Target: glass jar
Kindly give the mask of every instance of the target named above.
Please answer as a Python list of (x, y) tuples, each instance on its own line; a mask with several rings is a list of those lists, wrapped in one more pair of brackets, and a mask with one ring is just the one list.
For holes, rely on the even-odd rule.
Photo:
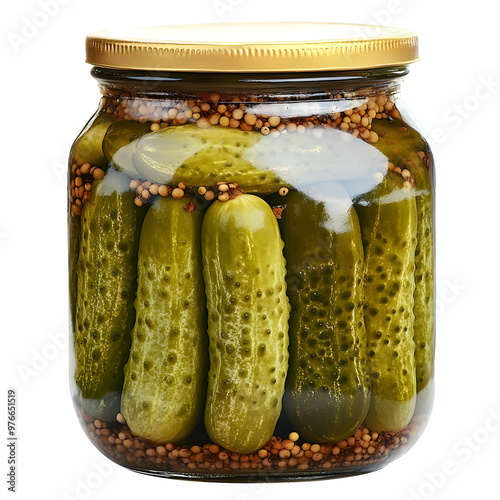
[[(150, 28), (123, 34), (97, 33), (87, 37), (87, 59), (103, 93), (98, 109), (73, 144), (69, 164), (69, 261), (71, 320), (71, 390), (77, 413), (92, 442), (111, 460), (130, 469), (161, 476), (230, 481), (274, 481), (346, 476), (377, 470), (407, 451), (421, 434), (427, 422), (433, 399), (434, 328), (433, 161), (428, 145), (406, 113), (399, 98), (400, 82), (418, 53), (414, 34), (391, 28), (326, 24), (249, 25)], [(278, 41), (251, 41), (251, 35), (268, 32)]]

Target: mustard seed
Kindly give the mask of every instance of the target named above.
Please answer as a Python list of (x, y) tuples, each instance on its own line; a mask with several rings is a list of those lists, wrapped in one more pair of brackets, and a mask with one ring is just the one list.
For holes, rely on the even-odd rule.
[(158, 194), (163, 197), (164, 197), (168, 196), (169, 192), (168, 186), (161, 184), (158, 189)]
[(88, 174), (90, 172), (91, 166), (89, 163), (84, 163), (80, 168), (81, 175), (82, 174)]
[(277, 127), (281, 121), (279, 117), (275, 116), (270, 116), (268, 120), (270, 126), (273, 127)]
[(254, 114), (247, 114), (249, 113), (245, 114), (244, 119), (245, 123), (251, 126), (255, 125), (257, 120), (257, 116)]
[(181, 199), (184, 195), (184, 191), (180, 188), (174, 188), (171, 193), (173, 198), (177, 199)]
[(218, 448), (220, 447), (215, 444), (210, 444), (208, 448), (210, 452), (210, 453), (214, 454), (214, 455), (219, 453), (220, 449)]
[(237, 108), (233, 111), (232, 116), (235, 120), (241, 120), (243, 117), (244, 113), (242, 109), (241, 108)]
[(312, 446), (311, 444), (310, 451), (314, 453), (315, 453), (319, 452), (321, 447), (320, 446), (319, 444), (313, 444)]
[(199, 118), (197, 122), (198, 127), (203, 128), (201, 129), (207, 128), (211, 126), (210, 121), (206, 118)]
[(100, 169), (101, 168), (96, 168), (93, 173), (93, 174), (94, 179), (99, 179), (103, 177), (104, 177), (105, 173), (104, 170)]
[(211, 115), (209, 119), (210, 124), (214, 126), (218, 124), (221, 117), (222, 116), (218, 113), (214, 113), (216, 114)]
[(207, 190), (204, 196), (204, 198), (208, 201), (212, 201), (215, 197), (215, 193), (213, 191), (209, 190)]

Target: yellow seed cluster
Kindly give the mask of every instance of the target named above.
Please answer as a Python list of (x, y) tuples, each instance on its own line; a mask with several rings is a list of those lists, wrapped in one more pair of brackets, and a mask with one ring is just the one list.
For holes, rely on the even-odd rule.
[(398, 166), (395, 166), (392, 162), (388, 162), (388, 170), (396, 173), (402, 176), (404, 180), (402, 191), (407, 192), (416, 185), (416, 182), (411, 175), (410, 170), (406, 169), (402, 169)]
[[(185, 182), (180, 182), (174, 187), (163, 184), (156, 184), (149, 181), (143, 181), (137, 178), (130, 180), (129, 187), (136, 192), (135, 204), (140, 207), (146, 202), (151, 201), (153, 197), (158, 195), (163, 197), (171, 195), (175, 199), (182, 199), (188, 193), (192, 191), (192, 187), (188, 187)], [(219, 182), (215, 186), (209, 187), (201, 186), (197, 188), (197, 193), (202, 196), (208, 201), (212, 201), (216, 198), (220, 201), (226, 201), (235, 197), (242, 192), (237, 189), (239, 184), (235, 183)], [(186, 205), (188, 211), (192, 211), (194, 205)]]
[(133, 435), (126, 425), (125, 420), (121, 414), (116, 416), (117, 423), (112, 425), (93, 419), (81, 410), (82, 417), (92, 439), (105, 455), (120, 463), (157, 470), (192, 471), (231, 471), (249, 469), (273, 470), (277, 472), (328, 469), (365, 465), (370, 466), (377, 462), (386, 461), (395, 454), (404, 453), (405, 449), (422, 431), (425, 424), (425, 415), (416, 415), (408, 427), (399, 433), (380, 433), (361, 427), (349, 438), (336, 443), (315, 443), (301, 442), (298, 432), (291, 432), (287, 437), (273, 436), (263, 448), (252, 454), (244, 454), (234, 453), (213, 443), (196, 444), (196, 443), (167, 444), (157, 445)]
[(131, 180), (129, 185), (130, 189), (136, 192), (135, 204), (138, 206), (142, 206), (146, 202), (151, 200), (153, 196), (158, 196), (165, 197), (171, 195), (176, 199), (180, 199), (184, 197), (186, 187), (185, 183), (179, 183), (177, 187), (171, 187), (164, 184), (153, 183), (149, 181), (143, 181), (137, 178)]
[(105, 174), (103, 170), (88, 163), (85, 163), (80, 166), (75, 163), (71, 168), (71, 173), (69, 189), (70, 212), (72, 216), (81, 215), (82, 208), (85, 203), (91, 199), (91, 189), (93, 180), (102, 178)]
[[(400, 114), (396, 107), (391, 94), (384, 91), (367, 95), (357, 95), (352, 93), (329, 95), (332, 102), (342, 102), (345, 110), (319, 114), (315, 107), (318, 103), (314, 101), (287, 102), (292, 113), (296, 105), (300, 106), (297, 110), (297, 116), (285, 117), (274, 115), (256, 114), (254, 109), (258, 103), (264, 111), (267, 104), (285, 101), (284, 97), (263, 98), (254, 96), (242, 98), (232, 95), (210, 94), (198, 99), (153, 99), (149, 96), (124, 97), (108, 89), (108, 94), (103, 100), (103, 108), (114, 115), (117, 120), (136, 120), (143, 123), (151, 122), (150, 131), (156, 131), (172, 125), (183, 125), (187, 123), (195, 123), (202, 128), (219, 125), (223, 127), (238, 128), (244, 131), (258, 130), (264, 135), (278, 135), (290, 132), (303, 132), (314, 127), (323, 127), (338, 128), (371, 143), (376, 143), (379, 139), (378, 135), (370, 129), (373, 120), (387, 117), (400, 118)], [(310, 106), (309, 116), (304, 116), (304, 106)], [(351, 101), (353, 106), (348, 108)]]

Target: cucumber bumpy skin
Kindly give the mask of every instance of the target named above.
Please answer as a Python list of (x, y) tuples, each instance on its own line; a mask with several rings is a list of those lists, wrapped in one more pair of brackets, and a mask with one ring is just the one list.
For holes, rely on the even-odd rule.
[(141, 233), (138, 261), (138, 291), (135, 303), (136, 321), (132, 334), (132, 345), (128, 362), (125, 367), (125, 379), (121, 403), (121, 411), (133, 433), (156, 443), (177, 442), (185, 438), (194, 428), (202, 414), (205, 397), (208, 362), (207, 357), (206, 313), (202, 271), (200, 235), (203, 212), (197, 208), (190, 213), (183, 208), (190, 200), (186, 197), (179, 200), (169, 197), (157, 199), (146, 215)]
[(135, 319), (134, 302), (136, 287), (138, 246), (141, 226), (146, 211), (145, 207), (135, 207), (133, 192), (123, 190), (129, 186), (126, 176), (117, 183), (122, 185), (113, 186), (119, 174), (112, 176), (108, 173), (102, 180), (94, 181), (91, 199), (83, 206), (81, 242), (77, 268), (77, 293), (74, 338), (75, 360), (75, 381), (79, 391), (80, 403), (85, 411), (93, 417), (106, 421), (113, 421), (120, 408), (120, 396), (123, 383), (123, 368), (128, 358), (130, 346), (130, 335)]
[(271, 437), (281, 411), (288, 361), (288, 322), (290, 307), (286, 293), (285, 262), (278, 224), (269, 205), (256, 195), (241, 194), (234, 199), (214, 202), (207, 211), (202, 226), (203, 273), (207, 298), (210, 365), (205, 413), (205, 426), (211, 440), (235, 453), (252, 453), (261, 448)]
[(434, 377), (435, 325), (434, 243), (433, 204), (434, 197), (432, 175), (417, 153), (424, 150), (429, 155), (428, 147), (419, 133), (400, 120), (373, 120), (372, 130), (378, 133), (384, 139), (379, 141), (375, 145), (394, 165), (403, 169), (409, 169), (412, 177), (416, 182), (416, 199), (418, 216), (417, 243), (415, 256), (414, 331), (414, 339), (416, 346), (417, 392), (420, 393)]
[(357, 214), (351, 205), (343, 233), (326, 228), (331, 217), (324, 205), (295, 190), (286, 196), (287, 207), (280, 222), (280, 226), (285, 244), (284, 250), (287, 263), (287, 284), (291, 307), (289, 336), (290, 340), (290, 363), (285, 392), (284, 407), (289, 418), (302, 439), (312, 442), (339, 441), (351, 435), (362, 423), (367, 413), (370, 400), (370, 393), (366, 362), (366, 334), (363, 317), (363, 247)]
[(415, 282), (414, 278), (417, 223), (417, 209), (413, 190), (402, 190), (403, 178), (390, 171), (377, 188), (357, 201), (356, 208), (359, 217), (365, 253), (365, 309), (364, 313), (368, 342), (368, 363), (372, 393), (370, 406), (364, 425), (373, 430), (397, 432), (405, 428), (411, 420), (415, 409), (416, 391), (415, 344), (413, 340), (414, 322), (413, 310)]

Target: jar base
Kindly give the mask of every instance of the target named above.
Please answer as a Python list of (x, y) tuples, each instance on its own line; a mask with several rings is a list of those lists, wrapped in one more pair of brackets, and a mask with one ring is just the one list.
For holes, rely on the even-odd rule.
[(301, 482), (323, 479), (337, 479), (366, 474), (377, 471), (385, 467), (388, 463), (382, 463), (378, 464), (373, 464), (362, 469), (356, 467), (339, 470), (325, 472), (311, 471), (275, 473), (271, 474), (267, 471), (256, 472), (251, 468), (251, 472), (245, 473), (226, 474), (192, 472), (181, 472), (149, 470), (144, 470), (133, 468), (127, 466), (128, 469), (142, 474), (164, 478), (186, 480), (210, 482), (257, 483)]
[(399, 433), (376, 433), (362, 427), (351, 437), (338, 443), (316, 444), (293, 442), (280, 434), (273, 437), (259, 453), (244, 455), (233, 453), (210, 442), (201, 428), (182, 444), (176, 445), (170, 443), (158, 445), (133, 435), (119, 414), (116, 422), (108, 423), (93, 419), (80, 408), (81, 423), (90, 439), (102, 453), (116, 464), (139, 473), (160, 477), (189, 480), (217, 482), (289, 482), (348, 477), (372, 472), (380, 469), (408, 451), (426, 427), (428, 416), (424, 413), (415, 415), (409, 425)]

